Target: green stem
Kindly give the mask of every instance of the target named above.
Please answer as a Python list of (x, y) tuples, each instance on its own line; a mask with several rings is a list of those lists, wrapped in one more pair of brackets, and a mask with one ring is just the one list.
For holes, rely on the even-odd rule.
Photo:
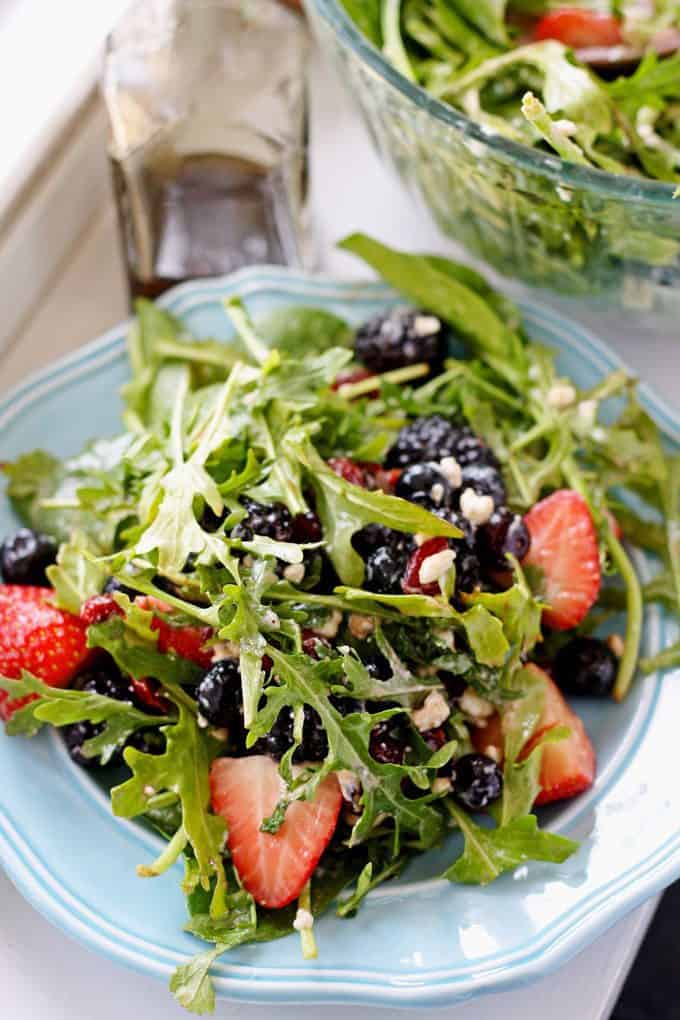
[(231, 298), (224, 302), (225, 309), (235, 328), (254, 360), (259, 364), (264, 364), (270, 354), (269, 350), (257, 335), (251, 320), (240, 298)]
[(139, 877), (156, 877), (162, 874), (170, 868), (177, 860), (188, 843), (188, 838), (182, 825), (180, 827), (165, 848), (151, 865), (139, 865), (136, 870)]
[(383, 382), (398, 384), (424, 377), (430, 372), (430, 366), (426, 363), (418, 363), (383, 373), (370, 376), (354, 383), (342, 384), (338, 389), (339, 396), (346, 399), (353, 399), (375, 391), (377, 386)]
[(656, 655), (652, 657), (645, 658), (640, 661), (640, 668), (643, 673), (648, 674), (655, 672), (680, 666), (680, 641)]
[(643, 614), (643, 604), (640, 584), (632, 564), (622, 545), (608, 526), (605, 540), (613, 564), (622, 576), (626, 590), (626, 606), (627, 614), (624, 652), (619, 663), (618, 673), (613, 692), (615, 700), (622, 701), (631, 686), (637, 665), (642, 632)]
[[(303, 959), (308, 960), (317, 958), (318, 952), (313, 930), (313, 928), (303, 928), (300, 930), (302, 953)], [(303, 910), (311, 914), (311, 883), (307, 882), (300, 894), (298, 901), (299, 909)]]
[(510, 454), (514, 454), (525, 448), (532, 443), (547, 433), (553, 431), (555, 427), (555, 422), (551, 418), (538, 423), (518, 438), (509, 448)]

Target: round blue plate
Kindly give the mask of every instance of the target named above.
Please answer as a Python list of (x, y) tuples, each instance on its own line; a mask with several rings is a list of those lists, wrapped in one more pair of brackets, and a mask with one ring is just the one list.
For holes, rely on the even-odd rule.
[[(241, 948), (225, 956), (215, 968), (217, 994), (246, 1001), (367, 1003), (389, 1006), (444, 1006), (477, 994), (519, 985), (564, 963), (630, 909), (680, 876), (680, 787), (673, 767), (680, 707), (680, 687), (671, 676), (640, 679), (624, 705), (579, 703), (599, 756), (598, 780), (590, 793), (544, 815), (544, 823), (582, 841), (581, 850), (563, 865), (529, 864), (483, 888), (452, 885), (437, 878), (454, 847), (424, 855), (400, 880), (372, 893), (355, 920), (341, 920), (330, 914), (318, 922), (319, 960), (303, 962), (297, 937)], [(116, 960), (167, 980), (175, 967), (199, 950), (199, 943), (182, 931), (185, 917), (179, 869), (154, 880), (139, 880), (134, 867), (158, 854), (158, 839), (138, 825), (111, 817), (105, 792), (71, 763), (54, 733), (29, 740), (0, 736), (0, 858), (10, 877), (33, 905), (64, 931)], [(61, 455), (75, 453), (87, 439), (117, 432), (121, 407), (117, 391), (128, 375), (123, 325), (31, 379), (0, 402), (0, 460), (40, 446)], [(278, 269), (257, 268), (220, 280), (184, 285), (165, 296), (160, 303), (183, 317), (192, 331), (229, 341), (231, 329), (220, 302), (226, 295), (241, 294), (254, 316), (291, 303), (321, 306), (357, 323), (396, 300), (382, 285), (338, 283)], [(587, 388), (621, 362), (595, 337), (532, 304), (522, 309), (530, 336), (558, 349), (560, 370)], [(674, 626), (657, 607), (647, 610), (643, 648), (648, 655), (667, 643)], [(674, 442), (680, 441), (680, 422), (643, 386), (642, 401)], [(10, 531), (15, 521), (6, 500), (0, 497), (0, 535)], [(653, 566), (639, 555), (636, 564), (644, 578)]]

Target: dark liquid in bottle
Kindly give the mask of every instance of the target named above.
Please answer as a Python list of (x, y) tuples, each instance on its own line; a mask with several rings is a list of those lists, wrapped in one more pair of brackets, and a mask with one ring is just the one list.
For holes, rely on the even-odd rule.
[(222, 155), (202, 154), (176, 158), (157, 159), (139, 169), (124, 167), (112, 159), (113, 174), (126, 249), (126, 258), (131, 296), (154, 298), (175, 284), (199, 277), (221, 275), (253, 263), (285, 264), (296, 261), (295, 252), (290, 250), (296, 236), (291, 199), (282, 171), (265, 167), (241, 158)]

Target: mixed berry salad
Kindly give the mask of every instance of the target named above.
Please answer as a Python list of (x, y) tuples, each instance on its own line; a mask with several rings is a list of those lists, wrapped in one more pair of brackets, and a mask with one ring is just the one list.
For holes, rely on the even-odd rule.
[[(584, 393), (556, 371), (553, 352), (530, 341), (515, 307), (469, 268), (435, 257), (403, 254), (358, 234), (343, 243), (403, 294), (404, 301), (353, 330), (341, 318), (315, 308), (289, 308), (254, 323), (238, 299), (224, 303), (236, 335), (231, 346), (190, 336), (181, 320), (143, 301), (129, 337), (131, 378), (124, 388), (124, 431), (63, 460), (38, 450), (4, 466), (10, 497), (23, 524), (0, 549), (0, 709), (8, 734), (30, 736), (54, 726), (76, 767), (102, 771), (115, 816), (144, 820), (166, 839), (158, 859), (140, 863), (139, 874), (151, 879), (182, 860), (189, 931), (208, 945), (171, 980), (177, 1000), (197, 1013), (212, 1009), (211, 963), (234, 946), (299, 932), (305, 959), (317, 955), (313, 920), (326, 910), (353, 917), (370, 891), (403, 872), (413, 857), (443, 844), (451, 851), (445, 875), (451, 882), (485, 885), (520, 864), (561, 863), (578, 845), (540, 826), (535, 807), (580, 795), (596, 780), (596, 754), (578, 712), (579, 698), (624, 698), (636, 673), (679, 663), (680, 646), (638, 662), (644, 598), (677, 608), (680, 591), (680, 462), (665, 452), (658, 430), (637, 401), (634, 380), (619, 370)], [(643, 591), (631, 563), (631, 544), (658, 555), (660, 572)]]

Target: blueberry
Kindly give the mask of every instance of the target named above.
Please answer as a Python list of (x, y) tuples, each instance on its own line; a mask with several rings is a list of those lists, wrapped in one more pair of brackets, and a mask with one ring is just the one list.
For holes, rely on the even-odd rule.
[(364, 653), (362, 661), (365, 668), (371, 677), (383, 681), (389, 680), (392, 675), (392, 670), (388, 660), (381, 652), (376, 650), (365, 654)]
[(445, 327), (439, 319), (425, 312), (406, 308), (396, 308), (385, 314), (377, 315), (359, 328), (355, 338), (355, 352), (357, 359), (373, 372), (380, 373), (418, 363), (425, 362), (436, 368), (440, 367), (446, 352), (447, 340)]
[(108, 668), (93, 670), (79, 675), (74, 684), (77, 689), (105, 696), (118, 701), (135, 702), (134, 690), (128, 677), (124, 676), (111, 664)]
[(265, 505), (244, 497), (242, 502), (247, 512), (245, 517), (232, 529), (231, 536), (235, 539), (249, 541), (256, 535), (267, 537), (277, 541), (289, 542), (293, 540), (294, 532), (294, 523), (293, 518), (286, 506), (281, 503), (276, 503)]
[[(313, 761), (323, 760), (328, 755), (328, 744), (326, 735), (317, 712), (309, 706), (304, 706), (304, 716), (302, 740), (293, 757), (294, 762)], [(294, 718), (291, 707), (286, 707), (281, 710), (270, 732), (256, 743), (255, 750), (259, 753), (265, 753), (278, 760), (280, 760), (293, 743)]]
[(57, 545), (51, 537), (27, 528), (21, 528), (12, 535), (5, 539), (0, 548), (0, 574), (5, 583), (19, 585), (44, 585), (48, 583), (45, 575), (46, 568), (56, 561)]
[(102, 724), (94, 724), (88, 721), (83, 721), (67, 725), (61, 728), (61, 733), (70, 757), (77, 765), (87, 768), (99, 767), (101, 763), (97, 757), (88, 757), (84, 754), (82, 749), (85, 742), (99, 734), (103, 728)]
[(426, 462), (408, 466), (401, 474), (395, 486), (395, 495), (429, 509), (449, 506), (452, 498), (452, 491), (451, 484), (434, 463)]
[(429, 417), (419, 418), (402, 428), (392, 446), (388, 451), (385, 460), (385, 467), (390, 468), (403, 468), (409, 465), (426, 461), (438, 461), (447, 456), (454, 456), (457, 438), (459, 430), (448, 421), (439, 415), (434, 415)]
[(499, 797), (502, 793), (503, 781), (502, 771), (497, 763), (491, 758), (483, 754), (471, 753), (460, 758), (454, 762), (451, 774), (455, 799), (462, 805), (472, 811), (480, 810)]
[(238, 664), (235, 660), (223, 659), (215, 663), (207, 672), (199, 683), (196, 693), (199, 713), (207, 722), (216, 727), (228, 727), (240, 713), (242, 708), (242, 695), (241, 676)]
[(470, 488), (480, 495), (488, 495), (492, 497), (496, 507), (500, 507), (506, 502), (507, 494), (505, 485), (497, 467), (482, 463), (472, 463), (462, 468), (462, 482), (461, 491)]
[(408, 555), (396, 547), (388, 546), (379, 548), (370, 555), (366, 563), (364, 586), (367, 590), (384, 594), (402, 594), (401, 582), (405, 574), (408, 559)]
[(510, 569), (505, 553), (511, 553), (520, 562), (529, 551), (531, 539), (529, 531), (521, 515), (515, 514), (507, 507), (500, 507), (494, 511), (488, 522), (479, 528), (476, 535), (478, 553), (484, 566), (492, 570), (502, 571)]
[(618, 660), (606, 643), (598, 638), (580, 636), (574, 638), (561, 648), (554, 659), (553, 674), (557, 684), (564, 691), (569, 694), (602, 697), (608, 696), (612, 691), (618, 671)]
[(357, 531), (353, 536), (352, 541), (353, 548), (362, 556), (366, 557), (379, 548), (391, 544), (396, 534), (395, 532), (383, 525), (372, 523)]

